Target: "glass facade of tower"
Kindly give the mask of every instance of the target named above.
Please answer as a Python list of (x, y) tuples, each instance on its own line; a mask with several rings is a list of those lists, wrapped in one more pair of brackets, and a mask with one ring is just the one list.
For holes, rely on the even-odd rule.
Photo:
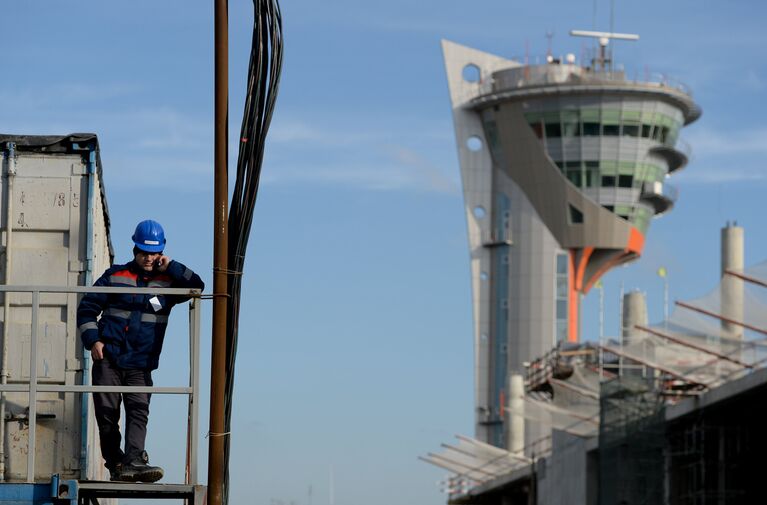
[[(671, 203), (676, 197), (676, 190), (664, 181), (670, 170), (666, 158), (653, 154), (652, 147), (674, 147), (684, 120), (680, 111), (657, 101), (606, 102), (600, 106), (585, 100), (583, 105), (554, 101), (557, 110), (550, 110), (552, 101), (526, 101), (525, 118), (553, 161), (570, 182), (607, 209), (631, 223), (644, 235), (653, 216), (667, 209), (669, 205), (659, 208), (651, 201), (643, 200), (643, 194), (659, 195)], [(498, 141), (497, 126), (491, 114), (486, 112), (483, 124), (493, 158), (499, 162), (502, 155)], [(577, 222), (577, 211), (571, 218), (571, 222)]]
[(565, 252), (556, 254), (556, 263), (555, 268), (556, 274), (556, 278), (555, 322), (555, 341), (553, 344), (566, 341), (568, 336), (568, 311), (570, 291), (569, 280), (569, 254)]

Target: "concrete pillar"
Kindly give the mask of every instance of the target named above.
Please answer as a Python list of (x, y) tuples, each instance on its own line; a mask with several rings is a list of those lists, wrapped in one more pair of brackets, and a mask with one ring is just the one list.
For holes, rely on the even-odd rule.
[[(647, 326), (648, 322), (646, 295), (637, 289), (628, 293), (624, 294), (623, 301), (622, 330), (622, 342), (624, 346), (632, 346), (632, 351), (647, 359), (654, 360), (654, 347), (650, 341), (644, 341), (641, 345), (637, 345), (645, 335), (639, 330), (634, 327), (637, 325)], [(645, 367), (637, 367), (633, 361), (621, 360), (625, 369), (621, 370), (621, 375), (635, 377), (653, 377), (653, 372)]]
[[(720, 286), (721, 306), (721, 313), (723, 317), (742, 322), (744, 318), (744, 281), (731, 275), (724, 275), (727, 270), (743, 271), (744, 263), (744, 228), (728, 223), (721, 231), (721, 259), (722, 281)], [(743, 339), (743, 327), (722, 320), (722, 330), (726, 337), (739, 339)]]
[(633, 339), (643, 334), (639, 330), (635, 329), (636, 324), (646, 326), (648, 323), (647, 307), (645, 294), (637, 290), (624, 294), (623, 303), (622, 340), (625, 345), (631, 345)]
[(525, 439), (524, 397), (525, 393), (523, 376), (520, 374), (510, 374), (508, 387), (509, 395), (509, 399), (508, 410), (506, 414), (507, 426), (507, 450), (516, 455), (523, 455), (524, 451)]

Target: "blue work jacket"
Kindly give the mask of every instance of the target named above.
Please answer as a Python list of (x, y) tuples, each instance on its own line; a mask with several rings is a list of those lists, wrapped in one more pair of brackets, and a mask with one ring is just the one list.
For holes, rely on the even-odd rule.
[[(96, 341), (103, 341), (105, 358), (110, 359), (118, 368), (153, 370), (157, 368), (170, 313), (173, 306), (189, 299), (183, 296), (163, 296), (159, 295), (88, 293), (82, 298), (77, 311), (77, 323), (83, 345), (89, 351)], [(198, 275), (179, 262), (172, 259), (165, 272), (148, 272), (142, 269), (133, 261), (126, 264), (112, 266), (95, 282), (94, 286), (115, 287), (143, 287), (204, 289), (204, 283)]]

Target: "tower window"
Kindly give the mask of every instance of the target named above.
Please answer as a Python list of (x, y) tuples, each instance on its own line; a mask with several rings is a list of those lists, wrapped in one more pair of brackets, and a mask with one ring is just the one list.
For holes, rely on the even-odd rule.
[(624, 124), (623, 127), (623, 135), (626, 136), (635, 137), (639, 137), (639, 125), (635, 124)]
[(618, 180), (618, 186), (622, 188), (631, 188), (633, 184), (633, 176), (631, 175), (619, 175)]
[(660, 128), (660, 136), (659, 141), (662, 143), (666, 143), (668, 136), (669, 132), (669, 128), (665, 126), (664, 126)]
[(573, 170), (571, 169), (567, 171), (567, 178), (576, 186), (580, 187), (582, 182), (582, 174), (580, 169)]
[(569, 204), (570, 224), (580, 224), (584, 221), (582, 212), (571, 204)]
[(577, 120), (573, 122), (564, 122), (564, 136), (567, 137), (580, 136), (580, 124)]
[(556, 123), (546, 123), (545, 126), (546, 138), (552, 138), (561, 137), (561, 126), (558, 122)]
[(600, 123), (596, 122), (584, 122), (582, 132), (583, 136), (600, 136)]
[(620, 132), (620, 125), (616, 124), (605, 124), (603, 127), (603, 135), (608, 136), (618, 136)]
[(616, 177), (614, 176), (608, 176), (606, 175), (601, 177), (601, 186), (604, 187), (615, 187), (616, 183)]
[(641, 135), (644, 138), (649, 138), (651, 137), (652, 129), (652, 125), (648, 124), (642, 124), (642, 128)]

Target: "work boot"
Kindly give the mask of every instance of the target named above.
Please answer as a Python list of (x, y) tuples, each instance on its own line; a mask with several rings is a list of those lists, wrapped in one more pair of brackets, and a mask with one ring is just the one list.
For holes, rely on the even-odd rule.
[(127, 463), (123, 464), (119, 472), (119, 480), (129, 482), (146, 482), (151, 483), (160, 480), (165, 473), (161, 467), (149, 465), (148, 453), (143, 451)]
[(121, 463), (118, 463), (112, 467), (108, 467), (108, 469), (110, 473), (110, 481), (122, 481), (121, 477), (122, 465)]

